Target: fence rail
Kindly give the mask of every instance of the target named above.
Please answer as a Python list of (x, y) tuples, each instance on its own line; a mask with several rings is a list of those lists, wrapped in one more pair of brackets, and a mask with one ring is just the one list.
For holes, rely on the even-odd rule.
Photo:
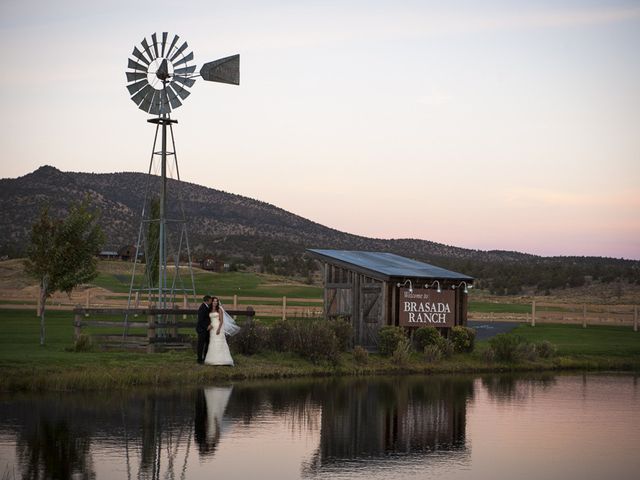
[[(151, 353), (164, 349), (191, 349), (193, 334), (180, 334), (179, 329), (189, 328), (194, 329), (196, 324), (195, 320), (187, 322), (187, 316), (197, 316), (198, 309), (182, 308), (169, 308), (165, 309), (151, 308), (132, 309), (106, 308), (89, 308), (75, 307), (73, 311), (74, 338), (77, 342), (83, 332), (84, 327), (120, 330), (121, 334), (110, 332), (102, 334), (92, 333), (91, 337), (97, 341), (102, 348), (141, 349)], [(235, 317), (242, 316), (248, 318), (255, 317), (255, 312), (250, 306), (246, 310), (236, 310), (230, 309), (226, 312)], [(89, 319), (95, 316), (102, 317), (119, 317), (119, 320), (97, 320)], [(132, 333), (129, 329), (144, 329), (146, 333)], [(147, 319), (143, 322), (137, 321), (140, 317)], [(135, 320), (129, 322), (130, 317)]]

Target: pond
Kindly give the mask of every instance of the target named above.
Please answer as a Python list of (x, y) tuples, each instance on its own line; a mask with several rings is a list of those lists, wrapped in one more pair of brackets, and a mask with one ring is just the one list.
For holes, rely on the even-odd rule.
[(0, 478), (195, 479), (313, 478), (420, 479), (640, 479), (640, 389), (637, 375), (617, 374), (364, 377), (247, 382), (177, 390), (138, 390), (89, 393), (3, 394), (0, 398)]

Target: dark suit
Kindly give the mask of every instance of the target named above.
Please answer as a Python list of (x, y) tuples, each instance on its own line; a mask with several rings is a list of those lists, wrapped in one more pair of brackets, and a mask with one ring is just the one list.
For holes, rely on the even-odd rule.
[(210, 337), (210, 333), (208, 328), (211, 323), (209, 314), (210, 312), (210, 308), (204, 301), (199, 308), (197, 316), (197, 320), (196, 331), (198, 335), (197, 350), (197, 359), (198, 363), (203, 363), (207, 353)]

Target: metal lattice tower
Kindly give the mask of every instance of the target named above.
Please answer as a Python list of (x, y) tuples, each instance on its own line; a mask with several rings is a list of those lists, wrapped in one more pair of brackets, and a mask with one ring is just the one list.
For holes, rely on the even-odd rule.
[[(148, 122), (156, 125), (154, 141), (148, 173), (128, 300), (128, 309), (139, 301), (141, 295), (146, 295), (149, 303), (159, 308), (172, 308), (179, 296), (195, 296), (195, 287), (185, 214), (180, 189), (180, 180), (173, 128), (177, 121), (171, 118), (171, 111), (179, 107), (188, 96), (198, 76), (207, 81), (239, 85), (239, 54), (204, 64), (196, 74), (196, 66), (191, 64), (194, 58), (187, 45), (176, 35), (169, 41), (169, 33), (163, 32), (161, 36), (155, 33), (135, 47), (128, 61), (127, 88), (133, 102), (142, 110), (154, 116)], [(186, 259), (188, 275), (181, 274), (181, 264)], [(140, 264), (142, 255), (145, 261), (144, 272)]]

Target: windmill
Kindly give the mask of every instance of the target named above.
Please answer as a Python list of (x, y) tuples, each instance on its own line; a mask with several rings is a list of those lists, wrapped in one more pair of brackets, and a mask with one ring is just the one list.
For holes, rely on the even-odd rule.
[[(133, 49), (126, 72), (127, 88), (132, 100), (140, 109), (153, 116), (148, 122), (156, 125), (144, 199), (128, 300), (128, 310), (134, 300), (137, 306), (140, 294), (147, 293), (149, 304), (154, 303), (160, 310), (175, 305), (177, 295), (195, 296), (195, 286), (183, 204), (178, 186), (180, 181), (176, 149), (172, 126), (178, 121), (171, 118), (171, 112), (180, 106), (190, 94), (197, 77), (213, 82), (239, 85), (239, 55), (230, 56), (204, 64), (196, 74), (193, 52), (189, 51), (188, 43), (175, 35), (169, 40), (170, 36), (166, 31), (161, 34), (153, 33), (148, 41), (146, 37)], [(181, 275), (180, 263), (184, 247), (190, 279), (187, 285)], [(145, 260), (145, 271), (140, 282), (136, 280), (136, 268), (142, 256)]]

